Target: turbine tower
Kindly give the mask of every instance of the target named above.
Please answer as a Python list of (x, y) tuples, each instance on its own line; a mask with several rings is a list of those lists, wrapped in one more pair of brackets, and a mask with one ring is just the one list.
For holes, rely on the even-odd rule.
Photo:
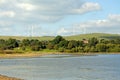
[(31, 29), (31, 37), (33, 37), (34, 31), (33, 33), (34, 29), (34, 26), (32, 24)]
[(75, 34), (75, 25), (72, 25), (72, 32), (74, 36)]
[(86, 34), (86, 27), (83, 27), (83, 34)]

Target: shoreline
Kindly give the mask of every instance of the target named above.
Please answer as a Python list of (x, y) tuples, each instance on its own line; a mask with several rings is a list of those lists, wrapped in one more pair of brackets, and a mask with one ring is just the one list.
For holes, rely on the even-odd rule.
[(32, 58), (39, 57), (47, 55), (72, 55), (85, 56), (92, 56), (99, 55), (104, 54), (102, 55), (107, 54), (105, 55), (112, 54), (120, 54), (120, 53), (104, 53), (106, 52), (102, 53), (68, 53), (54, 52), (29, 52), (25, 53), (21, 53), (7, 54), (0, 54), (0, 59), (4, 59), (8, 58), (6, 59), (19, 58)]
[(0, 74), (0, 80), (24, 80), (22, 79), (17, 78), (13, 77), (10, 77), (3, 75)]
[(18, 58), (29, 58), (40, 57), (46, 55), (59, 54), (67, 54), (69, 53), (65, 53), (55, 52), (28, 52), (24, 53), (20, 53), (8, 54), (0, 54), (0, 59), (9, 58), (7, 59)]

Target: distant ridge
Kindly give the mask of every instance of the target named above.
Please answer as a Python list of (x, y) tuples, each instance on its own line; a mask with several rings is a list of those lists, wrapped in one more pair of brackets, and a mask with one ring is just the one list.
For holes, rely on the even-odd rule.
[(65, 37), (66, 39), (71, 40), (77, 40), (88, 39), (94, 37), (98, 38), (99, 39), (111, 39), (120, 38), (120, 35), (119, 34), (115, 34), (101, 33), (91, 33), (89, 34), (83, 34), (70, 36)]
[[(98, 38), (99, 39), (113, 39), (120, 38), (120, 35), (118, 34), (114, 34), (100, 33), (91, 33), (89, 34), (83, 34), (68, 36), (63, 36), (65, 39), (70, 40), (77, 40), (88, 39), (94, 37)], [(55, 36), (47, 36), (37, 37), (33, 37), (19, 36), (0, 36), (0, 39), (6, 39), (13, 38), (19, 40), (28, 39), (32, 39), (45, 40), (51, 40), (55, 38)]]

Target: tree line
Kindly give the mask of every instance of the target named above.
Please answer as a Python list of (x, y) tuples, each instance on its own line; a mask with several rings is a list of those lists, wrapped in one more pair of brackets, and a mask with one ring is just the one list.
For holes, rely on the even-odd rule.
[(104, 39), (100, 39), (100, 40), (94, 37), (89, 39), (90, 40), (85, 40), (89, 42), (85, 43), (85, 41), (84, 43), (85, 39), (81, 40), (67, 40), (65, 39), (61, 36), (56, 36), (53, 40), (49, 41), (45, 40), (47, 41), (42, 41), (35, 39), (24, 39), (20, 41), (20, 40), (13, 39), (11, 38), (6, 40), (2, 39), (0, 39), (0, 50), (13, 50), (18, 49), (24, 51), (41, 51), (47, 49), (51, 50), (55, 50), (59, 52), (66, 52), (70, 53), (77, 52), (81, 53), (96, 52), (120, 52), (120, 38), (111, 40)]

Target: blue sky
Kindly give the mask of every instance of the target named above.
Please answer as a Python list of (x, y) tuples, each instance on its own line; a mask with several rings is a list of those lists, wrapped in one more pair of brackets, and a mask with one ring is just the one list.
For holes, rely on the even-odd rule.
[(107, 33), (120, 34), (120, 4), (119, 6), (120, 0), (0, 0), (0, 35), (13, 36), (52, 36), (61, 35), (66, 36), (79, 34), (94, 33)]

